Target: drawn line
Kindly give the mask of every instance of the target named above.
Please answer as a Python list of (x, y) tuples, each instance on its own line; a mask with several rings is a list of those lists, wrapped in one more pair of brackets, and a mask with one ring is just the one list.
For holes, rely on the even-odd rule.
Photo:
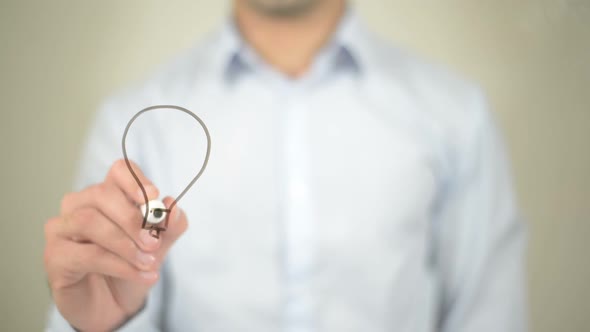
[[(125, 129), (122, 140), (122, 150), (126, 164), (131, 174), (141, 189), (146, 206), (149, 202), (146, 190), (137, 175), (133, 170), (129, 161), (126, 148), (126, 138), (129, 130), (134, 121), (141, 115), (149, 111), (160, 109), (173, 109), (184, 112), (194, 118), (201, 126), (207, 138), (207, 148), (204, 161), (198, 173), (178, 196), (174, 199), (169, 208), (163, 211), (167, 211), (165, 228), (150, 226), (150, 235), (158, 239), (160, 231), (164, 231), (167, 227), (170, 213), (177, 203), (188, 191), (201, 176), (207, 167), (210, 155), (211, 145), (211, 138), (207, 127), (201, 118), (186, 108), (174, 105), (155, 105), (146, 108), (140, 111), (131, 118)], [(142, 228), (146, 229), (147, 218), (149, 213), (148, 209), (146, 207), (143, 219)], [(151, 233), (152, 229), (155, 233)]]

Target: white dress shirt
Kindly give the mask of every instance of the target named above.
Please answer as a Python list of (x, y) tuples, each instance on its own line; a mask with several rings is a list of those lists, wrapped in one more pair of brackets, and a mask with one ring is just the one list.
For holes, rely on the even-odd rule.
[[(367, 31), (354, 15), (348, 13), (305, 77), (290, 80), (266, 64), (243, 42), (231, 21), (219, 31), (157, 72), (152, 78), (107, 101), (97, 115), (82, 159), (77, 189), (102, 180), (111, 164), (122, 157), (120, 144), (125, 125), (136, 112), (150, 105), (173, 104), (191, 109), (207, 123), (212, 137), (211, 159), (205, 174), (179, 203), (189, 218), (189, 229), (172, 248), (144, 309), (122, 327), (120, 331), (256, 331), (321, 332), (325, 331), (472, 332), (514, 332), (527, 330), (523, 275), (524, 230), (517, 215), (505, 153), (481, 92), (468, 82), (382, 42)], [(133, 124), (128, 139), (128, 152), (165, 195), (176, 196), (198, 170), (204, 155), (205, 139), (199, 125), (185, 114), (168, 109), (144, 114)], [(47, 328), (51, 331), (72, 330), (54, 308)]]

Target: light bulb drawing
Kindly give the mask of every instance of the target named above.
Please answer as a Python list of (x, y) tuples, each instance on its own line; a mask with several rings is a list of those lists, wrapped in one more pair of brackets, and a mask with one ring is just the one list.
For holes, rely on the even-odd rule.
[[(125, 128), (122, 140), (122, 149), (125, 162), (132, 176), (139, 186), (146, 203), (140, 206), (140, 210), (143, 216), (142, 229), (147, 229), (152, 237), (159, 238), (160, 232), (165, 231), (168, 227), (169, 217), (171, 212), (178, 202), (188, 191), (201, 176), (207, 167), (210, 155), (211, 147), (211, 139), (209, 131), (205, 123), (196, 114), (185, 108), (174, 105), (155, 105), (143, 109), (134, 115), (130, 120)], [(126, 139), (130, 128), (133, 123), (138, 117), (147, 112), (160, 109), (170, 109), (184, 112), (196, 120), (202, 128), (207, 138), (207, 145), (205, 158), (200, 169), (196, 175), (167, 208), (161, 200), (149, 200), (145, 189), (139, 178), (133, 169), (129, 160), (126, 147)]]

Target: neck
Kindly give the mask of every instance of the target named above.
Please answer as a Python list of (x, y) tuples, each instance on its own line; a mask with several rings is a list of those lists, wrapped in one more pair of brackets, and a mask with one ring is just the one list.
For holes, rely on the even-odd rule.
[(272, 16), (258, 11), (244, 1), (235, 1), (234, 6), (234, 13), (237, 25), (243, 37), (265, 61), (281, 72), (291, 77), (298, 77), (305, 73), (311, 65), (317, 53), (329, 40), (336, 28), (344, 12), (345, 6), (345, 0), (325, 0), (319, 2), (307, 12), (291, 17), (282, 17)]

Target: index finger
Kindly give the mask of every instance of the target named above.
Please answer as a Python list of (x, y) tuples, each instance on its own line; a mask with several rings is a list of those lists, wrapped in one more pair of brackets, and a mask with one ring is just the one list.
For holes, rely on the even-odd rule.
[[(144, 195), (138, 182), (139, 181), (145, 190), (148, 201), (159, 197), (159, 191), (155, 185), (146, 177), (137, 164), (130, 160), (128, 165), (125, 159), (119, 159), (113, 164), (106, 177), (105, 182), (111, 182), (118, 186), (126, 195), (129, 199), (137, 204), (144, 204), (146, 201)], [(136, 180), (128, 167), (131, 167), (137, 178)]]

